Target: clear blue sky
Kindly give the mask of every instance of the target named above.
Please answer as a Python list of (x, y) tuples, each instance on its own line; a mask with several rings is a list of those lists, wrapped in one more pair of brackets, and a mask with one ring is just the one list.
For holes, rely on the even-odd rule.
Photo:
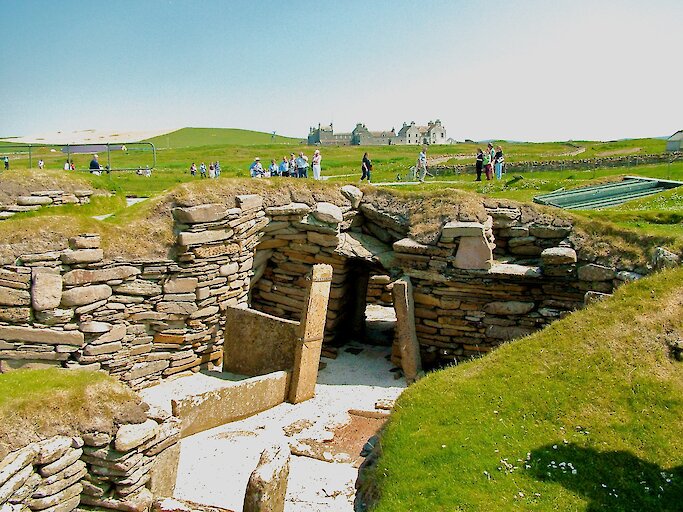
[(596, 139), (666, 135), (683, 128), (683, 103), (681, 99), (683, 35), (683, 0), (606, 0), (434, 1), (194, 1), (0, 1), (2, 43), (0, 47), (0, 137), (91, 128), (137, 130), (190, 126), (237, 127), (303, 137), (311, 125), (333, 121), (337, 131), (350, 131), (358, 121), (375, 130), (399, 127), (403, 121), (423, 123), (440, 117), (452, 138), (502, 138), (523, 140)]

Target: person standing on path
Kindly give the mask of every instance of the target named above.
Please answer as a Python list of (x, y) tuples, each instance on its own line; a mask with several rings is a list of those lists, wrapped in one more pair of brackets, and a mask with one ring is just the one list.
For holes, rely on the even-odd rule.
[(205, 164), (206, 163), (202, 162), (199, 169), (200, 171), (200, 178), (206, 178), (207, 173), (207, 169)]
[(221, 169), (219, 161), (216, 161), (215, 166), (215, 175), (217, 179), (220, 175), (221, 171)]
[(422, 150), (419, 154), (417, 164), (418, 178), (421, 183), (423, 183), (425, 179), (425, 176), (427, 172), (427, 146), (423, 146)]
[(191, 166), (190, 167), (190, 173), (192, 177), (196, 176), (197, 168), (195, 163), (193, 162)]
[(278, 167), (277, 163), (275, 159), (271, 159), (271, 163), (268, 169), (268, 173), (267, 177), (277, 177), (278, 175)]
[(297, 171), (295, 154), (291, 152), (289, 162), (289, 176), (294, 178), (298, 177)]
[(8, 156), (4, 156), (3, 160), (4, 164), (4, 168), (5, 170), (9, 170), (10, 167), (9, 158)]
[(504, 162), (504, 157), (503, 152), (501, 146), (497, 146), (496, 149), (493, 160), (496, 178), (499, 180), (502, 179), (502, 173)]
[(366, 151), (363, 156), (362, 163), (362, 173), (361, 180), (362, 182), (366, 177), (369, 184), (371, 180), (372, 163)]
[(313, 156), (312, 161), (313, 178), (316, 180), (321, 180), (321, 162), (322, 158), (319, 149), (316, 149)]
[(476, 161), (475, 160), (476, 177), (475, 181), (481, 181), (481, 177), (483, 168), (483, 159), (484, 157), (483, 152), (481, 148), (477, 148)]

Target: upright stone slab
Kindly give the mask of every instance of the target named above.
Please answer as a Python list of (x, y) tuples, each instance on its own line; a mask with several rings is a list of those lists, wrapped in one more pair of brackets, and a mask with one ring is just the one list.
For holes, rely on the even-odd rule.
[(290, 449), (287, 442), (283, 441), (265, 449), (262, 453), (256, 468), (251, 474), (246, 489), (243, 507), (243, 512), (284, 512), (286, 495), (290, 465)]
[(62, 278), (60, 274), (57, 274), (35, 270), (33, 274), (33, 279), (31, 292), (32, 298), (32, 304), (35, 311), (42, 311), (56, 308), (60, 305), (62, 297)]
[(454, 264), (455, 267), (460, 269), (475, 270), (487, 270), (491, 268), (493, 258), (491, 245), (486, 240), (483, 236), (464, 236), (460, 238)]
[(292, 403), (299, 403), (309, 399), (314, 396), (327, 312), (333, 270), (332, 266), (325, 264), (317, 264), (313, 266), (311, 280), (300, 325), (300, 338), (297, 344), (288, 401)]
[(410, 384), (416, 381), (419, 375), (422, 370), (419, 343), (416, 333), (414, 305), (412, 284), (409, 277), (406, 276), (394, 282), (392, 290), (393, 299), (397, 320), (397, 334), (398, 342), (401, 358), (401, 364), (407, 383)]

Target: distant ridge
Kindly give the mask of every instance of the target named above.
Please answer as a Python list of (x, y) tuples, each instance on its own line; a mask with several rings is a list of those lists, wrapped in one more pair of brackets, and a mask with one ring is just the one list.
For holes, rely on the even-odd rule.
[(253, 145), (276, 144), (298, 144), (304, 139), (280, 136), (269, 133), (231, 128), (199, 128), (188, 127), (144, 140), (152, 143), (159, 149), (171, 149), (219, 145)]

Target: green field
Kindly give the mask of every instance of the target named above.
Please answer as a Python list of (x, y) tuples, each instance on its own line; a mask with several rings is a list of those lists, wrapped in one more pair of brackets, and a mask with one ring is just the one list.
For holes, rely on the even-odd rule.
[(580, 311), (528, 337), (508, 343), (483, 358), (430, 374), (401, 394), (381, 442), (382, 454), (373, 476), (381, 498), (374, 512), (502, 510), (679, 511), (683, 494), (683, 470), (680, 441), (683, 436), (683, 365), (672, 357), (667, 342), (683, 336), (683, 318), (680, 313), (683, 296), (683, 269), (676, 269), (622, 287), (610, 299)]
[(273, 136), (267, 133), (246, 130), (227, 128), (183, 128), (173, 132), (152, 138), (145, 141), (153, 143), (158, 149), (174, 149), (192, 147), (223, 145), (249, 145), (272, 144), (299, 144), (302, 139), (297, 138), (285, 137), (278, 135)]

